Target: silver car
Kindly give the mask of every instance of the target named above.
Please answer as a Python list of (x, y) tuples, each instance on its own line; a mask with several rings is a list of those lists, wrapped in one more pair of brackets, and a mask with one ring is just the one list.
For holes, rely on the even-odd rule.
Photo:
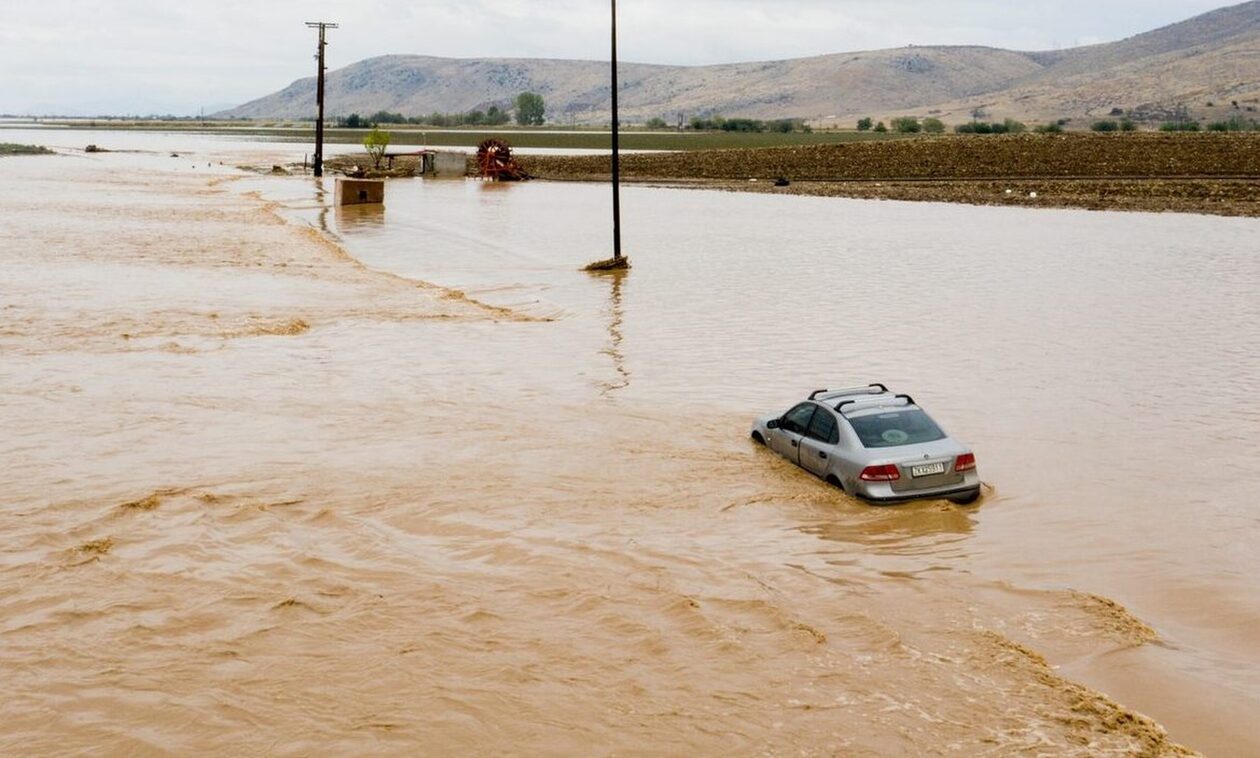
[(972, 450), (950, 437), (907, 395), (891, 393), (882, 383), (862, 388), (835, 391), (821, 390), (783, 414), (768, 416), (753, 423), (751, 438), (848, 493), (878, 503), (893, 503), (925, 498), (946, 498), (961, 504), (975, 503), (982, 487)]

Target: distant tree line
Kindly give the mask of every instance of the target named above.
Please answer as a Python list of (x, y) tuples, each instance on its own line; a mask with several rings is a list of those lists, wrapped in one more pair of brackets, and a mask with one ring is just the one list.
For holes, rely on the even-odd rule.
[(1227, 132), (1260, 131), (1260, 122), (1255, 119), (1245, 118), (1240, 115), (1234, 115), (1226, 120), (1208, 123), (1207, 130), (1217, 132)]
[[(812, 128), (802, 119), (782, 119), (766, 121), (747, 118), (724, 118), (720, 116), (706, 117), (693, 117), (688, 125), (694, 131), (717, 131), (751, 133), (771, 132), (776, 133), (812, 133)], [(662, 118), (647, 122), (650, 127), (658, 121), (663, 124)]]
[(1137, 131), (1137, 126), (1131, 119), (1124, 119), (1118, 120), (1107, 119), (1094, 122), (1091, 126), (1091, 130), (1095, 132), (1105, 133), (1118, 132), (1130, 132)]
[[(338, 120), (339, 125), (350, 129), (371, 128), (383, 125), (421, 125), (438, 127), (485, 126), (500, 126), (508, 123), (513, 119), (510, 113), (496, 105), (491, 105), (485, 110), (475, 109), (467, 112), (449, 113), (436, 112), (426, 115), (405, 116), (404, 114), (382, 110), (368, 116), (352, 113)], [(542, 96), (531, 92), (522, 92), (514, 102), (517, 123), (521, 125), (542, 125), (545, 121), (546, 105)]]
[[(1260, 121), (1235, 113), (1229, 119), (1213, 122), (1205, 125), (1183, 113), (1173, 120), (1163, 122), (1160, 126), (1162, 132), (1198, 132), (1204, 130), (1215, 132), (1231, 132), (1260, 131)], [(892, 119), (889, 126), (882, 122), (875, 123), (870, 117), (860, 119), (856, 125), (857, 131), (883, 133), (891, 131), (902, 134), (939, 134), (945, 132), (945, 125), (937, 118), (920, 119), (906, 116)], [(973, 114), (973, 121), (954, 126), (956, 134), (1021, 134), (1030, 130), (1025, 123), (1009, 118), (999, 122), (989, 122), (978, 119), (984, 113), (978, 109)], [(1136, 121), (1128, 117), (1101, 119), (1090, 124), (1090, 130), (1098, 133), (1133, 132), (1140, 130)], [(1070, 119), (1061, 119), (1033, 127), (1038, 134), (1061, 134), (1069, 123)], [(1113, 109), (1111, 116), (1124, 116), (1125, 110)]]
[(438, 127), (481, 126), (497, 126), (509, 123), (511, 119), (510, 115), (496, 106), (491, 106), (484, 111), (478, 109), (461, 113), (450, 113), (434, 112), (428, 115), (412, 116), (382, 111), (366, 116), (353, 113), (339, 120), (339, 125), (350, 129), (367, 128), (383, 125), (422, 125)]
[(892, 119), (890, 128), (883, 121), (876, 123), (869, 117), (861, 119), (857, 122), (857, 129), (862, 132), (872, 131), (876, 133), (886, 133), (890, 131), (902, 134), (916, 134), (920, 133), (935, 134), (943, 134), (946, 130), (945, 124), (939, 119), (932, 117), (925, 118), (921, 120), (916, 117), (906, 116)]
[(1011, 118), (1008, 118), (1001, 122), (993, 122), (975, 121), (955, 126), (955, 132), (959, 134), (1019, 134), (1027, 132), (1028, 128), (1026, 124)]

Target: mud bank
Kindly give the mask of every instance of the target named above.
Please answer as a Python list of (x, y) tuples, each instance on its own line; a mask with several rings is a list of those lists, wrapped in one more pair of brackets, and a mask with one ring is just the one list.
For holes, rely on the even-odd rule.
[[(0, 561), (0, 752), (43, 754), (70, 750), (214, 752), (600, 752), (867, 754), (1186, 754), (1156, 722), (1062, 676), (1055, 665), (1154, 645), (1157, 632), (1116, 603), (1081, 591), (1017, 588), (972, 570), (967, 545), (985, 511), (933, 502), (882, 511), (849, 500), (745, 441), (746, 415), (706, 399), (610, 395), (630, 372), (576, 356), (570, 327), (363, 265), (324, 233), (290, 224), (262, 196), (239, 193), (226, 175), (30, 174), (22, 192), (59, 198), (57, 207), (0, 188), (9, 238), (0, 259), (5, 288), (0, 453), (8, 463), (0, 519), (8, 545)], [(623, 324), (614, 317), (610, 352), (620, 352)]]

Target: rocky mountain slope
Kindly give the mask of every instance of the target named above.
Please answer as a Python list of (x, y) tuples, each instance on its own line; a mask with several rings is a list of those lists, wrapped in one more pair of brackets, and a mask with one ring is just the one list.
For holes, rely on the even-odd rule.
[[(1100, 116), (1115, 108), (1136, 109), (1156, 117), (1182, 105), (1201, 110), (1211, 102), (1221, 109), (1238, 100), (1241, 108), (1260, 104), (1260, 0), (1253, 0), (1118, 42), (1053, 52), (1020, 52), (981, 47), (916, 47), (829, 55), (794, 60), (693, 67), (622, 64), (622, 117), (628, 120), (716, 114), (762, 118), (793, 117), (848, 120), (859, 115), (936, 114), (959, 121), (979, 106), (992, 116), (1031, 119)], [(609, 99), (606, 62), (522, 59), (447, 59), (421, 56), (393, 55), (365, 60), (328, 74), (328, 104), (333, 116), (386, 110), (411, 115), (509, 106), (516, 94), (529, 89), (544, 95), (552, 123), (597, 123), (608, 119)], [(231, 118), (309, 118), (314, 112), (314, 78), (300, 80), (281, 91), (219, 114)]]

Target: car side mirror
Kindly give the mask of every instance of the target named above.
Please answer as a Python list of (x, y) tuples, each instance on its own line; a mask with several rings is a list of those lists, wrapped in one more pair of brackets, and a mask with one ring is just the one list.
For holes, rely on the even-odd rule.
[(774, 419), (767, 422), (767, 429), (778, 429), (781, 425), (780, 420)]

